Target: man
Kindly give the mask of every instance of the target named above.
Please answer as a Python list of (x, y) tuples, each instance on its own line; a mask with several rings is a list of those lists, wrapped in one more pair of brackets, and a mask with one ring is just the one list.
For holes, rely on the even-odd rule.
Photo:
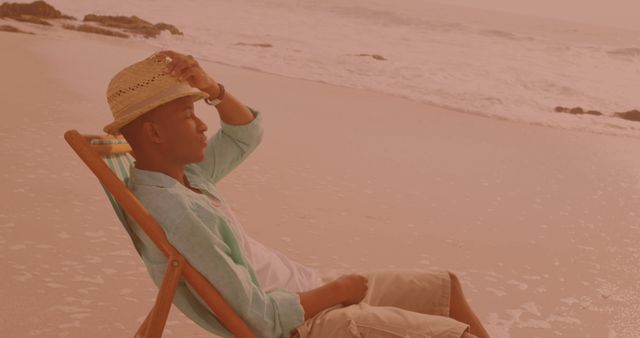
[[(457, 276), (447, 271), (384, 271), (333, 277), (293, 261), (278, 251), (265, 246), (247, 235), (215, 185), (245, 159), (262, 140), (262, 113), (243, 104), (203, 70), (194, 57), (171, 51), (161, 51), (120, 71), (110, 82), (106, 95), (115, 120), (103, 128), (105, 132), (116, 135), (121, 133), (132, 147), (136, 159), (130, 170), (129, 188), (160, 224), (174, 247), (217, 288), (238, 314), (259, 337), (417, 337), (488, 337), (487, 333), (466, 302)], [(202, 327), (220, 336), (231, 336), (187, 283), (181, 280), (173, 303), (184, 313)], [(137, 236), (134, 241), (153, 280), (159, 286), (163, 276), (166, 259), (131, 217), (127, 218)], [(202, 98), (217, 109), (221, 120), (221, 129), (207, 141), (205, 134), (207, 125), (194, 114), (194, 102)]]

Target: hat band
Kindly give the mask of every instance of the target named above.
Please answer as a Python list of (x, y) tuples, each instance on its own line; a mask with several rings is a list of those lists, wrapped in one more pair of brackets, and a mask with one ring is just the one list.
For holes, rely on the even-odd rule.
[[(143, 108), (147, 107), (152, 104), (158, 102), (164, 98), (180, 92), (184, 89), (185, 85), (183, 84), (179, 84), (170, 87), (159, 92), (136, 103), (129, 106), (125, 109), (118, 112), (116, 118), (117, 119), (124, 117)], [(185, 94), (189, 94), (189, 92), (184, 90)]]

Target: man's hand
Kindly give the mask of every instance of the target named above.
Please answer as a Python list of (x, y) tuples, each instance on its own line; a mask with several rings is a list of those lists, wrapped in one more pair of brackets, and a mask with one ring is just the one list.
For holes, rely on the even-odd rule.
[(347, 306), (360, 303), (364, 298), (368, 289), (368, 282), (367, 278), (361, 275), (357, 274), (351, 274), (347, 275), (343, 275), (336, 279), (336, 282), (342, 287), (343, 291), (343, 297), (344, 301), (341, 303), (343, 306)]
[(202, 68), (193, 56), (179, 53), (169, 50), (163, 50), (157, 53), (159, 56), (169, 56), (172, 60), (167, 66), (165, 72), (181, 81), (186, 80), (190, 86), (197, 88), (204, 92), (211, 93), (218, 93), (219, 90), (217, 81), (208, 75)]
[(368, 289), (366, 277), (354, 274), (340, 276), (340, 277), (317, 288), (302, 292), (298, 292), (300, 301), (304, 311), (304, 319), (307, 320), (313, 317), (321, 311), (335, 305), (349, 306), (350, 305), (360, 303), (364, 298)]
[[(181, 81), (186, 80), (191, 87), (194, 87), (208, 94), (212, 98), (218, 97), (221, 90), (218, 82), (207, 74), (201, 67), (194, 57), (190, 55), (181, 54), (171, 50), (163, 50), (155, 54), (171, 58), (171, 62), (168, 63), (165, 72)], [(249, 123), (255, 118), (253, 114), (246, 105), (236, 98), (227, 90), (223, 99), (220, 103), (216, 105), (216, 110), (220, 113), (220, 117), (222, 121), (230, 125), (244, 125)]]

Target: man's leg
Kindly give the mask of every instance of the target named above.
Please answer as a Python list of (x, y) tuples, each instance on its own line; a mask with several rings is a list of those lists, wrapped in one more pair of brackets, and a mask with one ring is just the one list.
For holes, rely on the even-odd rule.
[(393, 338), (405, 337), (412, 338), (454, 337), (471, 338), (476, 337), (468, 334), (469, 325), (446, 316), (425, 314), (390, 306), (375, 306), (362, 302), (345, 307), (337, 307), (321, 312), (298, 327), (300, 338), (324, 338), (328, 337), (343, 338), (360, 338), (364, 337)]
[(457, 320), (470, 325), (470, 333), (480, 338), (489, 337), (488, 333), (478, 318), (471, 309), (463, 293), (461, 285), (457, 276), (449, 271), (451, 283), (450, 310), (450, 317)]
[(487, 332), (466, 301), (458, 278), (449, 271), (443, 270), (428, 270), (414, 269), (410, 270), (387, 270), (365, 273), (369, 278), (369, 289), (363, 302), (379, 306), (393, 306), (421, 313), (446, 316), (470, 326), (469, 333), (482, 338), (489, 337)]

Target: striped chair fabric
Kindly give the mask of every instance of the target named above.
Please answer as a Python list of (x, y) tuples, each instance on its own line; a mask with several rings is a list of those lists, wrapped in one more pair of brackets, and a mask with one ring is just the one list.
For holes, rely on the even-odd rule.
[[(102, 158), (108, 166), (114, 173), (126, 186), (130, 176), (129, 169), (134, 160), (130, 154), (125, 152), (106, 156), (102, 156)], [(140, 251), (137, 245), (138, 239), (137, 235), (133, 231), (127, 221), (124, 211), (110, 192), (101, 184), (118, 218), (129, 235), (139, 255), (141, 255)], [(89, 142), (92, 144), (126, 144), (127, 140), (118, 138), (120, 139), (93, 139)]]

